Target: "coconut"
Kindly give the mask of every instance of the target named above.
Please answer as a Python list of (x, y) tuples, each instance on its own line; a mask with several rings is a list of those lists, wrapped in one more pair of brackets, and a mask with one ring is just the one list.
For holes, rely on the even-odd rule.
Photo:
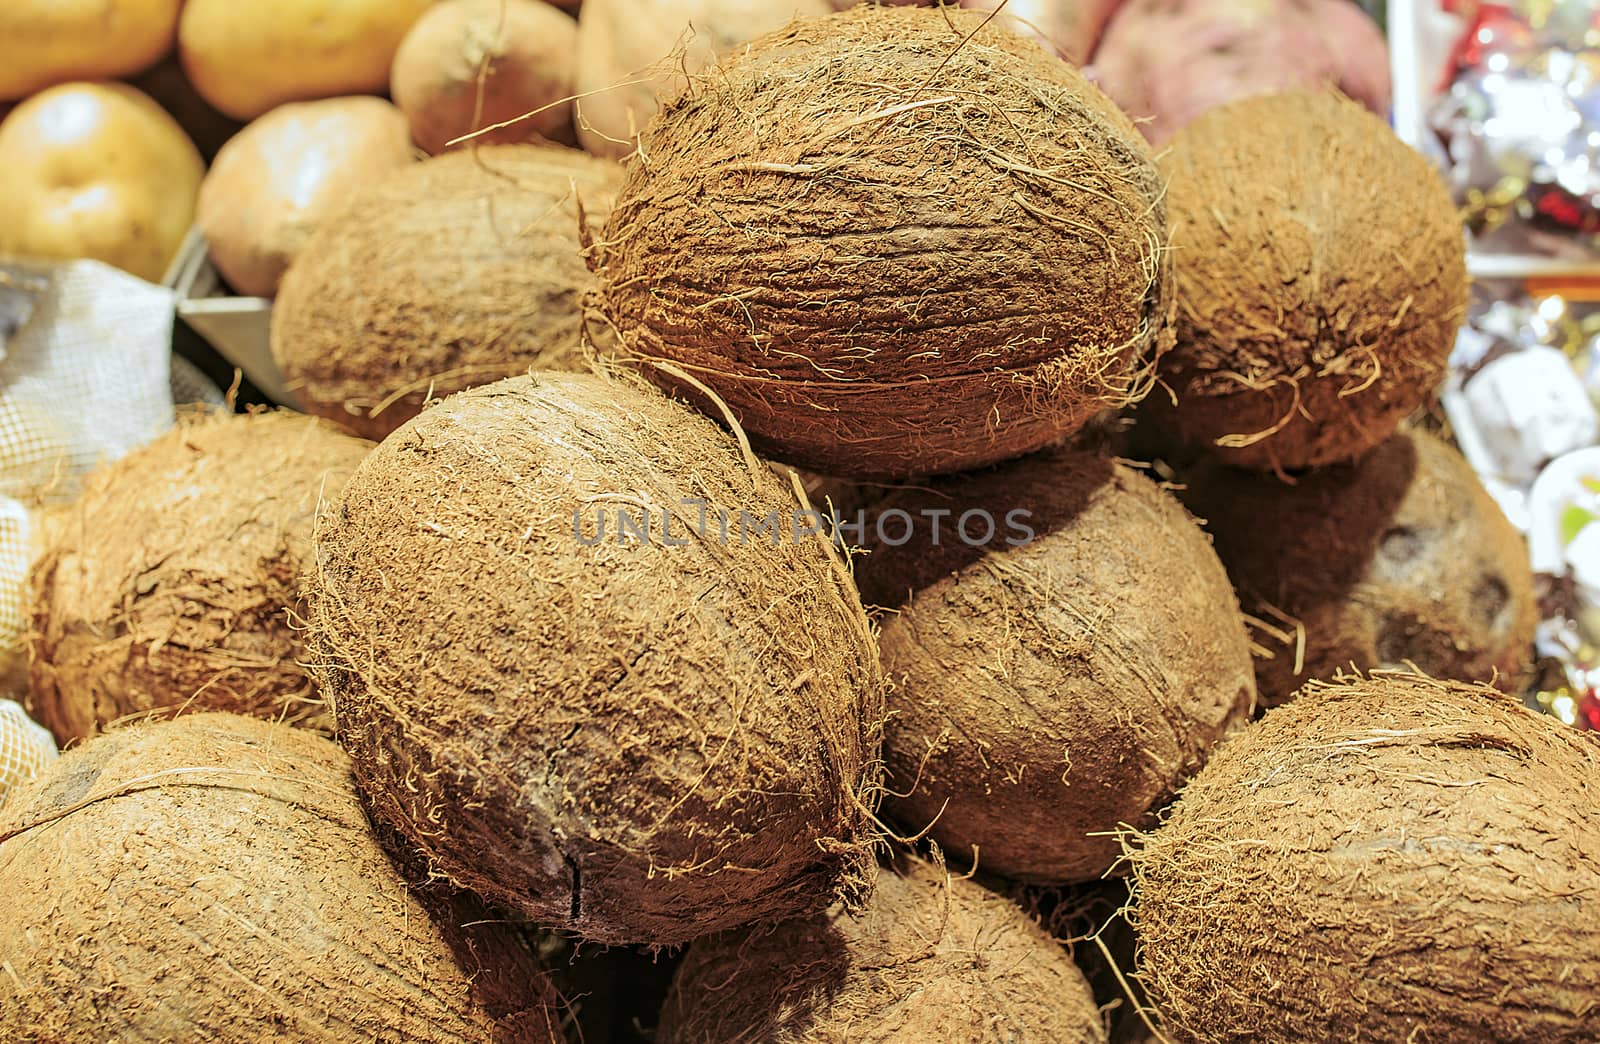
[(1203, 762), (1214, 741), (1249, 715), (1255, 697), (1249, 643), (1228, 579), (1202, 531), (1175, 500), (1130, 468), (1089, 453), (1057, 450), (976, 474), (894, 491), (879, 503), (859, 540), (868, 552), (855, 569), (868, 603), (901, 607), (883, 622), (879, 649), (891, 684), (884, 747), (888, 776), (885, 811), (913, 833), (927, 829), (940, 846), (991, 873), (1036, 884), (1098, 879), (1119, 859), (1118, 826), (1145, 822)]
[(1377, 674), (1339, 684), (1313, 683), (1297, 698), (1224, 744), (1186, 790), (1167, 823), (1135, 850), (1136, 899), (1132, 913), (1142, 944), (1140, 976), (1154, 995), (1173, 1040), (1541, 1042), (1600, 1040), (1600, 752), (1599, 743), (1488, 688), (1403, 674)]
[(894, 870), (881, 873), (872, 903), (857, 917), (839, 907), (766, 930), (727, 933), (694, 942), (674, 982), (656, 1039), (664, 1044), (697, 1044), (708, 1041), (760, 1041), (776, 1044), (919, 1041), (1103, 1042), (1107, 1037), (1089, 986), (1068, 955), (1011, 901), (917, 859), (902, 859)]
[(337, 709), (339, 734), (379, 815), (396, 825), (453, 879), (546, 925), (598, 942), (671, 945), (738, 924), (811, 912), (864, 884), (882, 692), (870, 630), (844, 567), (823, 537), (797, 534), (795, 494), (710, 422), (643, 385), (587, 375), (535, 374), (463, 393), (425, 412), (373, 451), (322, 521), (312, 596), (313, 659)]
[(136, 714), (210, 708), (326, 726), (324, 709), (303, 666), (304, 646), (297, 625), (301, 565), (309, 557), (318, 498), (334, 494), (371, 447), (313, 420), (287, 412), (217, 416), (184, 425), (91, 476), (80, 500), (50, 526), (28, 579), (31, 608), (29, 710), (63, 742), (86, 737), (114, 720)]
[(108, 1040), (254, 1042), (268, 1037), (335, 1042), (560, 1042), (549, 981), (519, 939), (473, 898), (406, 878), (376, 841), (357, 799), (346, 756), (331, 742), (305, 732), (235, 715), (206, 714), (110, 732), (67, 754), (45, 775), (16, 794), (0, 814), (0, 942), (7, 974), (0, 976), (0, 1036), (10, 1040), (46, 1040), (67, 1044)]
[(1416, 430), (1399, 432), (1355, 462), (1301, 475), (1292, 486), (1273, 476), (1204, 465), (1192, 472), (1182, 499), (1206, 523), (1247, 613), (1257, 622), (1256, 639), (1269, 655), (1256, 663), (1257, 686), (1264, 705), (1282, 704), (1309, 678), (1330, 678), (1341, 669), (1402, 668), (1409, 664), (1432, 676), (1518, 687), (1529, 664), (1538, 613), (1526, 544), (1459, 453), (1435, 436)]
[(1448, 191), (1427, 159), (1398, 139), (1384, 122), (1354, 102), (1330, 93), (1290, 92), (1238, 101), (1202, 115), (1175, 137), (1164, 157), (1177, 285), (1177, 347), (1162, 361), (1162, 376), (1176, 397), (1151, 396), (1152, 408), (1176, 434), (1239, 467), (1285, 470), (1351, 459), (1385, 439), (1430, 393), (1442, 374), (1466, 305), (1464, 237)]
[(1097, 412), (1136, 401), (1148, 391), (1167, 316), (1166, 220), (1158, 171), (1134, 126), (1076, 70), (977, 12), (865, 6), (821, 18), (801, 19), (726, 56), (665, 107), (644, 133), (601, 243), (594, 252), (609, 321), (650, 378), (706, 401), (682, 374), (708, 387), (730, 407), (759, 451), (831, 475), (897, 476), (971, 468), (1036, 449), (1078, 428)]
[(274, 305), (272, 351), (302, 406), (369, 438), (381, 439), (417, 413), (430, 398), (531, 369), (583, 369), (581, 298), (593, 281), (579, 255), (580, 209), (597, 223), (603, 222), (620, 170), (615, 164), (556, 146), (508, 145), (463, 150), (401, 169), (351, 195), (343, 208), (322, 222), (286, 274)]

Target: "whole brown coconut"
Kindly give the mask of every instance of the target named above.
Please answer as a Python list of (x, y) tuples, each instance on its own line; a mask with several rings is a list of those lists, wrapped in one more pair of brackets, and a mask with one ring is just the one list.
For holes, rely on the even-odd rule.
[(1099, 878), (1120, 856), (1119, 825), (1144, 823), (1203, 762), (1213, 742), (1252, 711), (1254, 688), (1248, 639), (1228, 579), (1204, 534), (1176, 501), (1130, 468), (1092, 454), (1057, 450), (982, 473), (897, 491), (881, 502), (862, 540), (868, 552), (856, 568), (868, 604), (893, 605), (912, 597), (883, 623), (879, 649), (891, 684), (883, 754), (889, 776), (884, 809), (911, 832), (927, 828), (942, 847), (991, 873), (1029, 882), (1056, 883)]
[(1258, 1041), (1571, 1042), (1600, 1040), (1600, 784), (1600, 743), (1487, 688), (1398, 673), (1336, 685), (1314, 682), (1295, 699), (1224, 744), (1186, 790), (1167, 823), (1133, 854), (1137, 898), (1132, 913), (1142, 941), (1140, 975), (1163, 1013), (1167, 1035), (1177, 1041)]
[(1163, 158), (1177, 287), (1177, 347), (1162, 360), (1162, 377), (1174, 393), (1151, 396), (1151, 408), (1181, 437), (1240, 467), (1280, 471), (1351, 459), (1382, 441), (1431, 391), (1442, 373), (1467, 301), (1463, 233), (1448, 191), (1424, 157), (1397, 138), (1385, 123), (1354, 102), (1330, 93), (1293, 92), (1257, 97), (1223, 106), (1198, 118), (1174, 138)]
[(314, 661), (336, 707), (339, 733), (379, 816), (395, 824), (453, 879), (542, 923), (599, 942), (674, 945), (725, 927), (812, 912), (863, 886), (870, 871), (868, 795), (876, 791), (882, 680), (867, 623), (848, 575), (823, 538), (792, 536), (797, 500), (771, 472), (705, 419), (643, 385), (587, 375), (540, 374), (507, 380), (451, 398), (421, 415), (374, 451), (323, 520), (312, 600)]
[(342, 210), (324, 221), (291, 266), (278, 292), (272, 323), (273, 354), (303, 407), (369, 438), (380, 440), (418, 412), (428, 399), (531, 369), (583, 369), (581, 299), (594, 282), (579, 255), (580, 207), (597, 228), (603, 223), (621, 170), (616, 164), (569, 149), (527, 144), (474, 148), (437, 157), (401, 170), (353, 195)]
[(310, 418), (285, 412), (212, 417), (188, 423), (92, 475), (79, 501), (54, 521), (30, 572), (30, 711), (64, 743), (88, 736), (118, 718), (155, 711), (224, 710), (321, 726), (330, 724), (302, 662), (306, 656), (299, 631), (301, 567), (309, 558), (318, 499), (335, 495), (371, 447)]
[(1148, 391), (1170, 301), (1161, 181), (1143, 139), (1116, 107), (1074, 69), (977, 12), (865, 6), (821, 18), (801, 19), (729, 56), (665, 107), (644, 133), (595, 259), (611, 324), (653, 381), (688, 390), (680, 372), (704, 383), (729, 405), (758, 449), (779, 459), (831, 474), (897, 476), (971, 468), (1036, 449), (1079, 427), (1098, 411), (1136, 401)]
[(1399, 432), (1352, 464), (1333, 466), (1300, 476), (1291, 486), (1273, 476), (1204, 465), (1192, 473), (1182, 499), (1206, 523), (1247, 613), (1259, 622), (1255, 638), (1271, 655), (1256, 662), (1257, 687), (1264, 705), (1282, 704), (1306, 679), (1329, 679), (1339, 670), (1413, 666), (1435, 677), (1517, 686), (1530, 660), (1537, 610), (1526, 544), (1458, 452), (1436, 437), (1419, 430)]
[(1106, 1040), (1100, 1014), (1085, 979), (1066, 952), (1009, 901), (939, 867), (908, 859), (879, 875), (876, 893), (865, 910), (854, 916), (840, 907), (770, 929), (727, 933), (694, 942), (673, 983), (657, 1038), (663, 1044), (705, 1044), (734, 1041), (799, 1044), (923, 1041), (991, 1041), (1090, 1044)]
[(110, 732), (65, 755), (50, 772), (14, 795), (0, 816), (0, 947), (7, 973), (0, 976), (0, 1038), (57, 1042), (156, 1041), (480, 1042), (548, 1044), (562, 1040), (551, 984), (520, 940), (473, 898), (407, 879), (380, 847), (359, 804), (346, 756), (331, 742), (308, 733), (236, 715), (208, 714)]

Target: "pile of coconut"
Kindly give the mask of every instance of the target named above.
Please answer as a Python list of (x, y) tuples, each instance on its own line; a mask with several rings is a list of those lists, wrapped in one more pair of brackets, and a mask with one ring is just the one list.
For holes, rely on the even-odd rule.
[(0, 1037), (74, 1042), (125, 1039), (833, 1041), (1576, 1041), (1600, 1038), (1600, 745), (1508, 697), (1528, 671), (1535, 598), (1521, 540), (1450, 444), (1407, 420), (1429, 401), (1464, 310), (1463, 242), (1442, 183), (1377, 118), (1335, 94), (1287, 93), (1232, 104), (1190, 123), (1161, 155), (1083, 74), (978, 11), (865, 7), (791, 23), (677, 82), (621, 167), (551, 145), (482, 145), (405, 166), (357, 193), (311, 234), (283, 276), (272, 342), (309, 411), (202, 417), (105, 468), (46, 530), (30, 573), (29, 709), (65, 751), (0, 796)]

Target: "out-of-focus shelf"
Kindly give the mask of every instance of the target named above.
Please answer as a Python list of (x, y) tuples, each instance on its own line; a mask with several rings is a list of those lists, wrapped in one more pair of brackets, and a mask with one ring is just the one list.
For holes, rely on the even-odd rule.
[[(1448, 49), (1440, 44), (1446, 33), (1441, 31), (1454, 17), (1443, 13), (1437, 0), (1390, 0), (1387, 21), (1393, 91), (1393, 125), (1398, 137), (1437, 161), (1442, 161), (1442, 148), (1428, 130), (1426, 114), (1433, 98), (1438, 72), (1448, 59)], [(1577, 261), (1538, 255), (1502, 254), (1469, 251), (1467, 267), (1473, 279), (1532, 281), (1562, 287), (1594, 285), (1600, 294), (1600, 259)]]
[(1527, 280), (1551, 280), (1600, 283), (1600, 260), (1580, 262), (1530, 255), (1502, 255), (1473, 253), (1468, 256), (1468, 271), (1475, 279), (1486, 280), (1504, 279)]

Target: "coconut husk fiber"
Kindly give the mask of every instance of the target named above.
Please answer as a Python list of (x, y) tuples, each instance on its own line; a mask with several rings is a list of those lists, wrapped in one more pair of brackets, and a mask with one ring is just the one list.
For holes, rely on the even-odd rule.
[(977, 12), (867, 6), (792, 24), (755, 41), (691, 80), (645, 130), (594, 259), (610, 324), (648, 377), (708, 404), (682, 373), (709, 387), (730, 407), (760, 452), (794, 465), (845, 476), (904, 476), (970, 468), (1018, 455), (1067, 435), (1100, 411), (1138, 401), (1149, 389), (1170, 306), (1165, 213), (1157, 169), (1133, 125), (1076, 70)]
[[(475, 389), (432, 407), (378, 447), (323, 517), (312, 597), (313, 659), (336, 707), (339, 735), (379, 816), (396, 825), (453, 880), (548, 926), (597, 942), (668, 946), (738, 924), (810, 913), (859, 890), (870, 880), (870, 802), (876, 790), (882, 680), (868, 625), (846, 570), (823, 537), (754, 536), (736, 513), (778, 514), (784, 530), (799, 502), (771, 471), (710, 422), (645, 385), (588, 375), (535, 374)], [(618, 537), (619, 509), (640, 520), (651, 509), (651, 542)]]
[(1538, 612), (1526, 544), (1458, 452), (1437, 437), (1418, 429), (1399, 432), (1356, 461), (1299, 475), (1292, 486), (1273, 476), (1203, 464), (1190, 474), (1181, 498), (1207, 525), (1247, 613), (1257, 622), (1253, 637), (1268, 655), (1256, 661), (1257, 687), (1264, 705), (1282, 704), (1305, 680), (1331, 678), (1338, 670), (1414, 667), (1434, 677), (1495, 683), (1511, 692), (1518, 687), (1530, 663)]
[(346, 756), (333, 743), (314, 734), (232, 714), (205, 714), (109, 732), (66, 754), (50, 772), (14, 796), (0, 815), (0, 945), (7, 973), (0, 976), (0, 1033), (5, 1039), (73, 1044), (113, 1040), (254, 1042), (269, 1038), (327, 1042), (400, 1042), (553, 1044), (562, 1040), (550, 982), (519, 939), (474, 898), (406, 878), (380, 847), (358, 802)]
[(398, 170), (354, 194), (339, 212), (322, 222), (286, 275), (273, 307), (272, 352), (301, 405), (367, 438), (383, 439), (435, 397), (533, 369), (585, 369), (581, 300), (594, 283), (580, 256), (580, 208), (596, 229), (602, 226), (621, 172), (617, 164), (562, 147), (523, 144), (478, 147), (443, 155)]
[(285, 412), (196, 418), (90, 476), (81, 498), (53, 520), (29, 575), (31, 713), (64, 743), (83, 738), (125, 716), (193, 710), (226, 710), (320, 727), (330, 726), (303, 662), (305, 649), (297, 625), (301, 568), (309, 558), (318, 499), (335, 494), (371, 446), (313, 419)]
[(1210, 111), (1179, 132), (1163, 157), (1177, 286), (1177, 346), (1162, 361), (1162, 379), (1171, 389), (1148, 400), (1156, 418), (1182, 438), (1241, 468), (1285, 470), (1349, 460), (1379, 443), (1430, 394), (1442, 374), (1467, 302), (1464, 239), (1448, 190), (1429, 162), (1359, 104), (1332, 93), (1291, 92), (1251, 98)]
[[(891, 685), (883, 754), (888, 774), (884, 811), (909, 833), (926, 831), (944, 850), (986, 872), (1038, 884), (1098, 879), (1119, 860), (1118, 827), (1147, 822), (1204, 760), (1215, 740), (1250, 715), (1255, 692), (1248, 638), (1229, 582), (1206, 537), (1175, 499), (1127, 466), (1089, 453), (1055, 450), (980, 473), (897, 490), (880, 502), (862, 540), (866, 553), (854, 566), (867, 603), (898, 607), (883, 618), (879, 649)], [(962, 520), (971, 511), (986, 511), (998, 521), (994, 540), (974, 547), (961, 537)], [(936, 544), (931, 521), (918, 521), (913, 538), (893, 547), (906, 528), (895, 510), (921, 520), (926, 512), (948, 511)], [(1014, 511), (1025, 512), (1032, 538), (1006, 523)], [(978, 540), (986, 529), (974, 516), (965, 533)]]
[(1298, 697), (1225, 743), (1187, 789), (1167, 822), (1133, 853), (1137, 893), (1132, 913), (1141, 941), (1141, 977), (1163, 1014), (1166, 1035), (1176, 1041), (1253, 1041), (1574, 1042), (1600, 1038), (1600, 743), (1489, 688), (1401, 674), (1376, 674), (1335, 684), (1313, 682)]
[(1100, 1015), (1086, 981), (1069, 956), (1016, 905), (970, 881), (949, 875), (943, 867), (904, 857), (880, 875), (872, 902), (857, 916), (838, 908), (769, 929), (726, 933), (694, 942), (676, 977), (656, 1040), (664, 1044), (759, 1041), (771, 1044), (926, 1041), (991, 1041), (1090, 1044), (1107, 1039)]

